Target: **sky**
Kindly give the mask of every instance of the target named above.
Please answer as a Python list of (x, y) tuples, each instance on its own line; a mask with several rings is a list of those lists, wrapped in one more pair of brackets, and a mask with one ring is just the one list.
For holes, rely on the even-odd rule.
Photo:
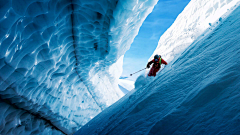
[(179, 14), (180, 14), (190, 1), (191, 0), (159, 0), (159, 2), (155, 6), (151, 14), (149, 14), (145, 21), (143, 23), (140, 29), (138, 34), (135, 38), (130, 48), (126, 53), (124, 56), (123, 63), (123, 70), (122, 77), (129, 77), (126, 79), (130, 80), (135, 81), (139, 75), (144, 74), (145, 74), (145, 70), (142, 71), (131, 76), (129, 75), (136, 72), (146, 67), (148, 60), (153, 53), (156, 48), (158, 44), (158, 42), (162, 34), (172, 25)]

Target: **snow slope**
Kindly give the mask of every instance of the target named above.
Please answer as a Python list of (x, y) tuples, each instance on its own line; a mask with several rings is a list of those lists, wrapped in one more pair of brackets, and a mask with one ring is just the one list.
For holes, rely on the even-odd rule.
[(233, 12), (225, 19), (220, 19), (217, 26), (207, 30), (202, 37), (195, 41), (180, 55), (175, 57), (173, 61), (161, 72), (154, 79), (150, 81), (144, 86), (131, 91), (117, 102), (102, 112), (89, 122), (76, 133), (76, 135), (93, 134), (97, 134), (101, 135), (110, 134), (118, 135), (123, 134), (191, 134), (214, 134), (233, 134), (235, 135), (240, 133), (240, 99), (240, 40), (240, 9), (239, 4)]
[(121, 75), (122, 59), (124, 53), (128, 50), (142, 23), (146, 17), (152, 10), (158, 0), (135, 0), (131, 1), (127, 0), (0, 0), (0, 105), (0, 134), (72, 134), (100, 112), (116, 101), (124, 95), (118, 87), (118, 79)]
[(125, 79), (119, 79), (119, 85), (120, 85), (129, 91), (132, 91), (130, 90), (134, 89), (134, 81), (129, 80)]
[(129, 77), (120, 77), (119, 80), (119, 84), (118, 85), (121, 91), (125, 94), (126, 94), (130, 91), (134, 89), (135, 86), (134, 85), (135, 82), (127, 79)]
[(126, 94), (130, 91), (134, 89), (135, 85), (134, 87), (134, 81), (123, 79), (119, 79), (119, 87), (122, 91), (125, 95)]
[(206, 30), (206, 29), (210, 27), (217, 21), (219, 21), (220, 16), (221, 17), (233, 7), (240, 0), (191, 0), (188, 5), (187, 5), (183, 11), (177, 18), (169, 29), (161, 36), (157, 47), (152, 55), (149, 59), (149, 60), (153, 59), (154, 55), (156, 54), (160, 54), (167, 62), (171, 62), (174, 58), (176, 56), (181, 53), (194, 41), (200, 36), (205, 36), (201, 34)]

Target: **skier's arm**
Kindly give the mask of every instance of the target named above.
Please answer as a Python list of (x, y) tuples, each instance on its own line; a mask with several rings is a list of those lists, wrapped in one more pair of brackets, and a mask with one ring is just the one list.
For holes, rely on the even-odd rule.
[(168, 63), (164, 60), (162, 59), (161, 63), (167, 65)]
[(154, 61), (150, 61), (149, 63), (148, 61), (147, 68), (150, 68), (150, 66), (153, 62)]

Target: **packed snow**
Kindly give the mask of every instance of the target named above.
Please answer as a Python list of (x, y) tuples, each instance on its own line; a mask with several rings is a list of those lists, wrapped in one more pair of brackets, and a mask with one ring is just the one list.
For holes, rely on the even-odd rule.
[(147, 16), (152, 10), (158, 0), (134, 0), (132, 1), (126, 0), (22, 0), (0, 0), (0, 105), (0, 134), (72, 134), (103, 110), (123, 96), (123, 92), (118, 87), (118, 80), (121, 74), (122, 60), (124, 53), (128, 50), (142, 23)]
[(119, 85), (123, 86), (123, 87), (129, 91), (132, 91), (130, 90), (134, 89), (135, 85), (134, 87), (134, 81), (129, 80), (125, 79), (120, 79), (119, 81)]
[(136, 82), (126, 79), (128, 78), (124, 79), (123, 78), (121, 79), (120, 77), (119, 82), (119, 87), (123, 92), (124, 94), (128, 94), (127, 93), (135, 88), (134, 83)]
[[(206, 23), (211, 23), (211, 28), (209, 24), (200, 31), (188, 31), (197, 37), (184, 40), (184, 33), (177, 33), (180, 35), (169, 35), (168, 42), (173, 44), (167, 49), (168, 45), (164, 46), (166, 51), (163, 55), (167, 60), (171, 61), (155, 78), (151, 77), (140, 76), (135, 83), (135, 89), (130, 92), (118, 101), (102, 112), (80, 129), (75, 135), (96, 134), (100, 135), (111, 134), (117, 135), (126, 134), (183, 134), (214, 134), (230, 134), (235, 135), (240, 133), (240, 125), (239, 121), (240, 117), (240, 93), (239, 95), (240, 87), (240, 34), (240, 3), (233, 0), (219, 0), (216, 7), (220, 7), (229, 6), (221, 16), (217, 16), (218, 20), (212, 20), (215, 22), (210, 22), (206, 21)], [(192, 0), (196, 2), (196, 5), (191, 1), (180, 16), (184, 16), (190, 12), (189, 7), (193, 8), (194, 13), (198, 14), (197, 18), (204, 17), (206, 12), (202, 10), (200, 15), (196, 7), (200, 5), (211, 7), (214, 1)], [(180, 29), (180, 24), (185, 24), (181, 21), (177, 23), (177, 19), (174, 24), (166, 33), (168, 32), (180, 23), (178, 27)], [(177, 51), (174, 51), (174, 44), (180, 44), (187, 43), (181, 47), (175, 46)], [(185, 18), (185, 22), (191, 22), (191, 18)], [(163, 50), (157, 50), (153, 53), (163, 53)], [(193, 21), (192, 25), (198, 26), (197, 22)], [(160, 45), (166, 35), (159, 40)], [(165, 49), (161, 45), (156, 49), (160, 48)], [(177, 41), (175, 37), (179, 37)], [(208, 11), (210, 9), (204, 8)]]

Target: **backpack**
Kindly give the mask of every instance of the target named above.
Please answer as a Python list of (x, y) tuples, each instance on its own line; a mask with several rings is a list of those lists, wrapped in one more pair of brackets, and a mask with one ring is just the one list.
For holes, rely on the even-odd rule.
[(161, 65), (161, 61), (162, 59), (160, 57), (159, 62), (160, 66)]

